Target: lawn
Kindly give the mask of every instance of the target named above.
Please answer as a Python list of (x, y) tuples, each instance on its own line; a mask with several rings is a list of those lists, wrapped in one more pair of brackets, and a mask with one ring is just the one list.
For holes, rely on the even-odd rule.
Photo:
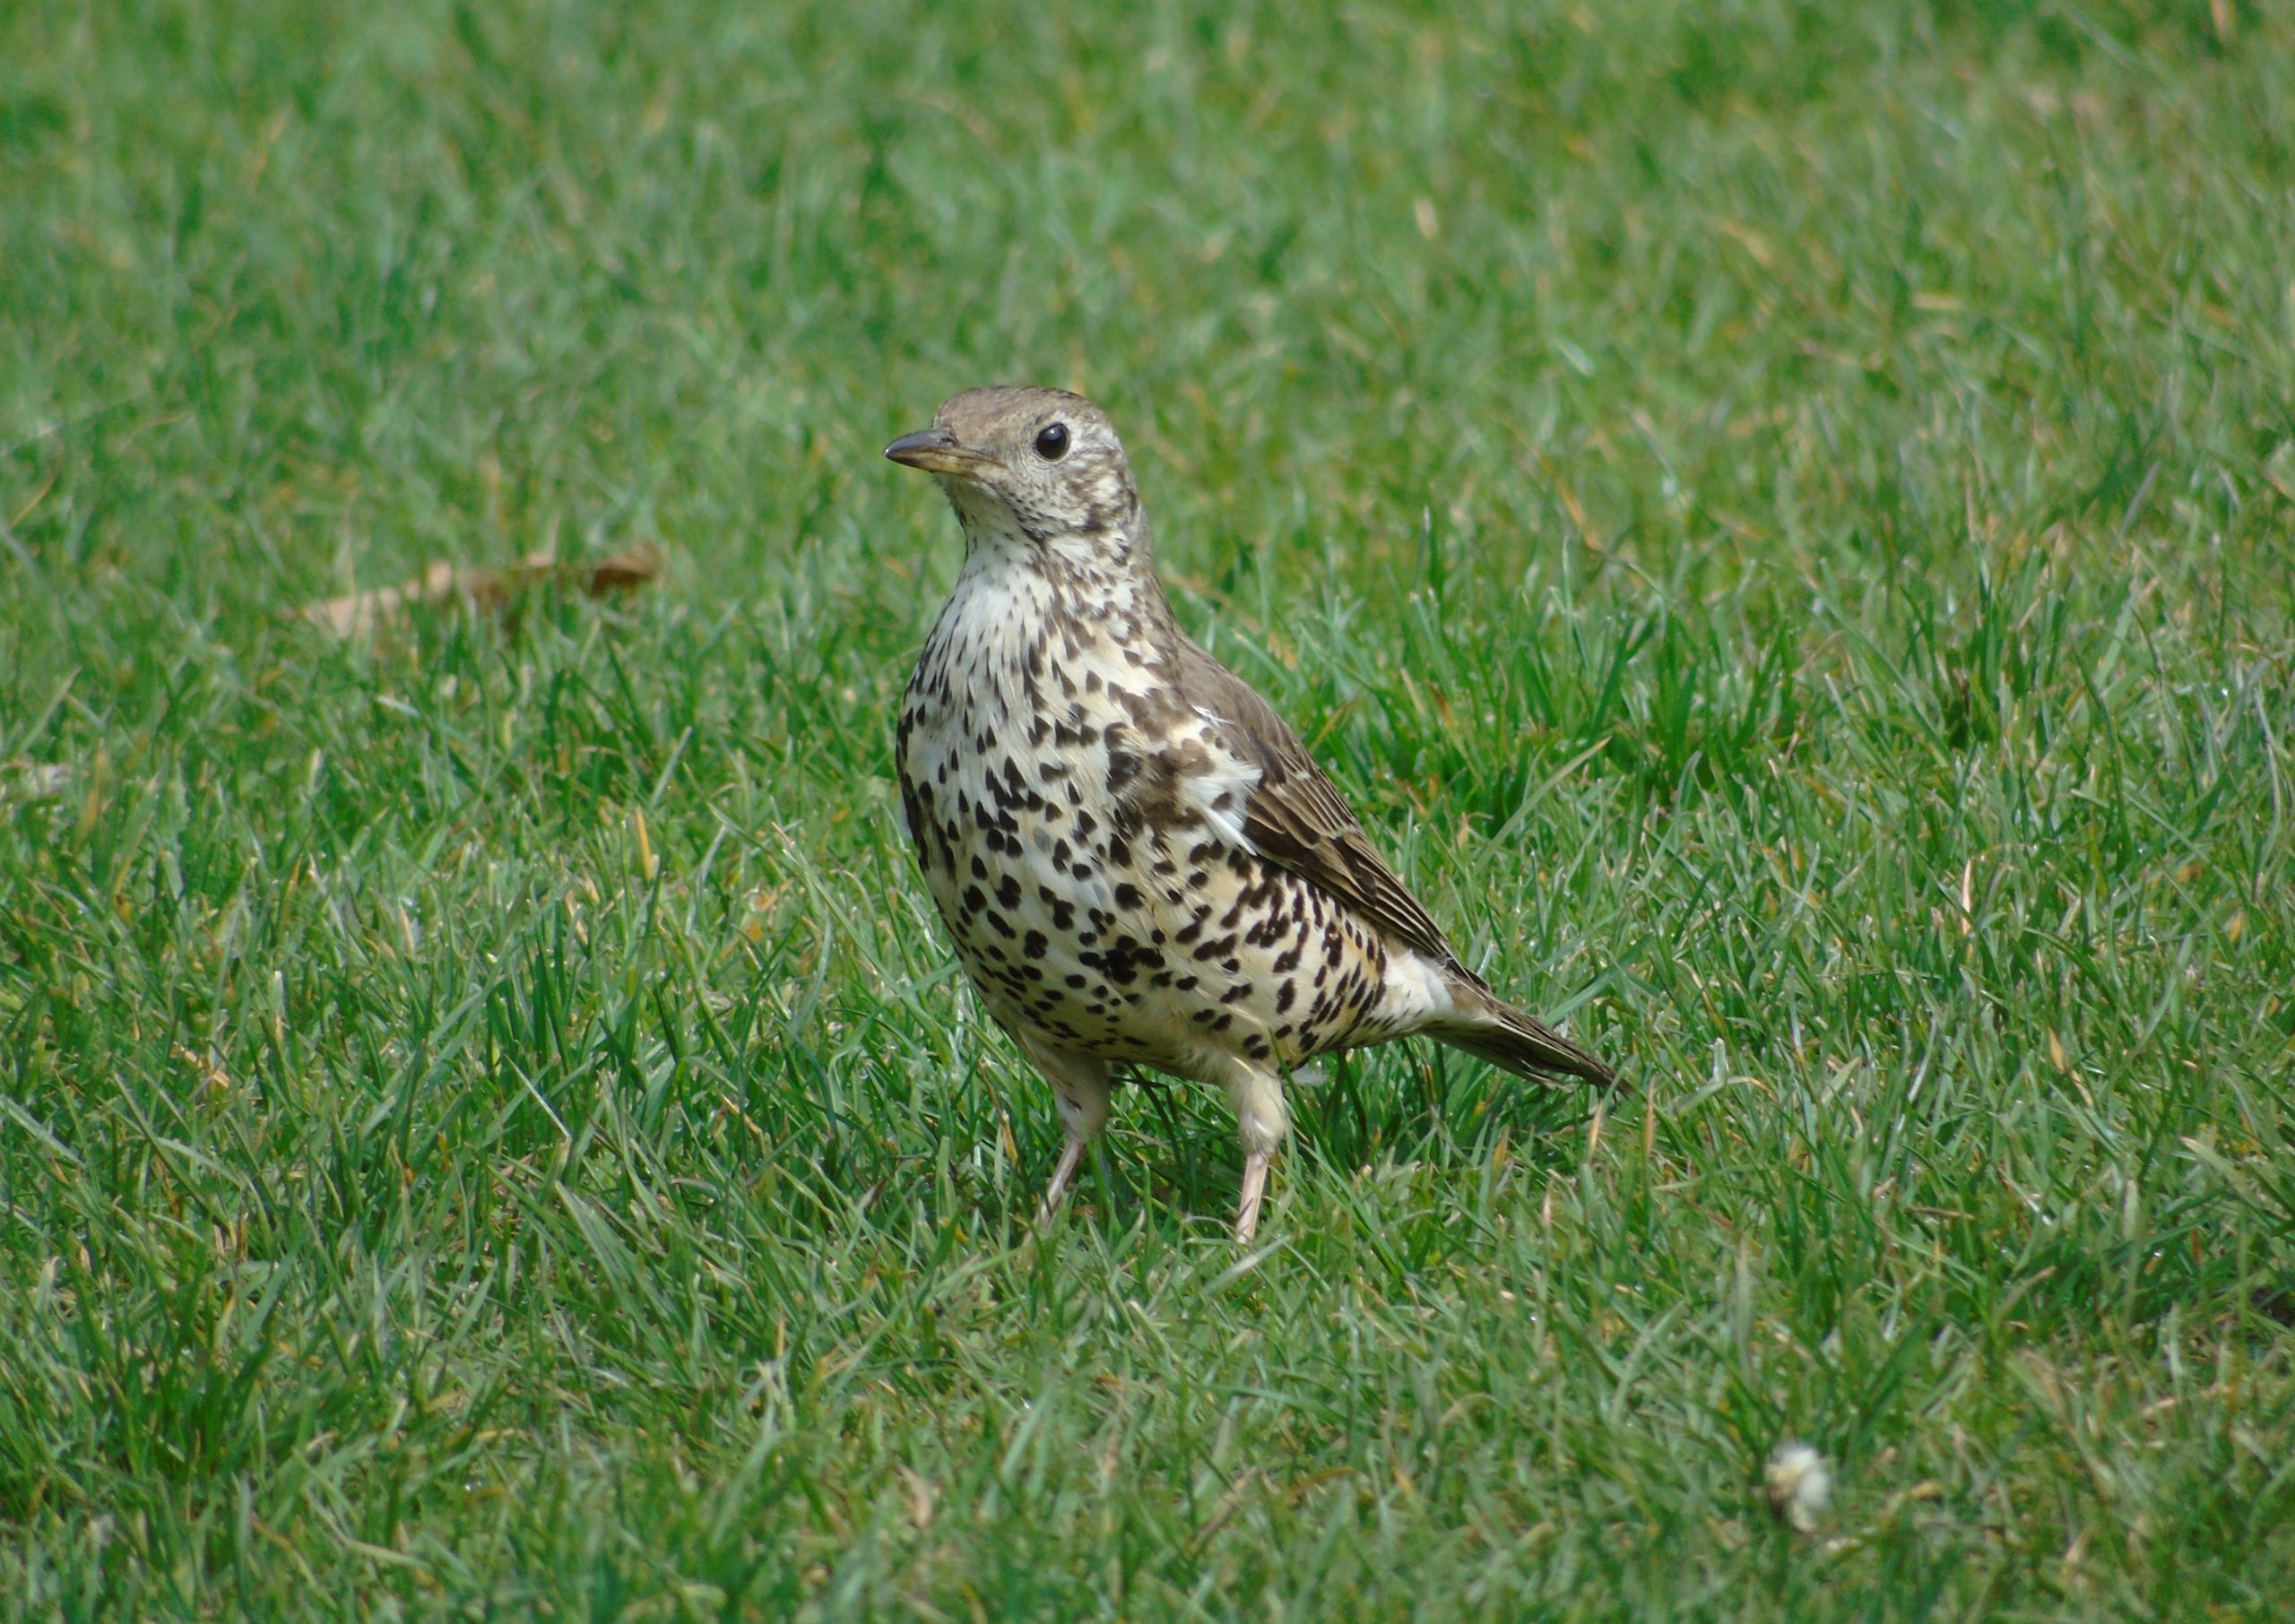
[[(2259, 1), (1893, 0), (1068, 7), (13, 0), (0, 32), (0, 1618), (2284, 1619), (2295, 1568), (2295, 11)], [(1623, 1068), (1615, 1094), (1533, 1088), (1425, 1045), (1367, 1052), (1302, 1089), (1258, 1248), (1227, 1239), (1240, 1162), (1224, 1101), (1173, 1086), (1130, 1089), (1066, 1220), (1039, 1242), (1029, 1220), (1060, 1142), (1048, 1093), (966, 990), (906, 855), (890, 773), (891, 713), (960, 549), (945, 503), (878, 453), (957, 387), (1057, 382), (1099, 398), (1129, 438), (1180, 618), (1293, 719), (1472, 963)], [(550, 583), (337, 636), (297, 609), (423, 573), (650, 544), (662, 576), (611, 599)], [(1811, 1533), (1770, 1516), (1762, 1463), (1794, 1438), (1823, 1453), (1836, 1491)]]

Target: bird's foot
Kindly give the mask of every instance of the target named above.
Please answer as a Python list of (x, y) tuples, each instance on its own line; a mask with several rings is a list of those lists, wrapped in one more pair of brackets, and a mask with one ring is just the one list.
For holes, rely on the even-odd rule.
[(1038, 1228), (1048, 1228), (1055, 1215), (1079, 1162), (1086, 1141), (1070, 1136), (1065, 1141), (1062, 1152), (1043, 1199), (1038, 1216)]
[(1242, 1182), (1241, 1199), (1235, 1226), (1235, 1240), (1240, 1245), (1248, 1245), (1254, 1238), (1272, 1152), (1253, 1152), (1247, 1154)]

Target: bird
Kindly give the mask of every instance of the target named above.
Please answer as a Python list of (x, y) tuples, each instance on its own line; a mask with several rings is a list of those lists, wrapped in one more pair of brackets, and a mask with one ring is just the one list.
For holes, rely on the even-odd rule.
[(1272, 1159), (1289, 1131), (1284, 1080), (1321, 1056), (1422, 1033), (1526, 1078), (1613, 1083), (1605, 1062), (1500, 997), (1459, 958), (1435, 921), (1378, 852), (1344, 796), (1269, 703), (1182, 630), (1156, 574), (1151, 529), (1126, 453), (1106, 412), (1081, 395), (1053, 388), (1001, 385), (965, 390), (942, 402), (928, 428), (892, 440), (885, 457), (935, 477), (955, 511), (966, 547), (951, 593), (928, 634), (897, 718), (896, 759), (903, 812), (922, 878), (983, 1006), (1052, 1086), (1064, 1136), (1038, 1219), (1052, 1222), (1088, 1146), (1107, 1127), (1116, 1082), (1140, 1066), (1224, 1091), (1235, 1113), (1244, 1160), (1234, 1238), (1254, 1240)]

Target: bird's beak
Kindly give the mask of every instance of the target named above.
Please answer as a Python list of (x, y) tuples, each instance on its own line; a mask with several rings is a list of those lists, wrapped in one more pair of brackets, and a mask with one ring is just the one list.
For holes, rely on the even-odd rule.
[(939, 426), (901, 436), (887, 446), (884, 455), (891, 461), (938, 475), (975, 479), (980, 471), (992, 464), (992, 459), (960, 445), (948, 430)]

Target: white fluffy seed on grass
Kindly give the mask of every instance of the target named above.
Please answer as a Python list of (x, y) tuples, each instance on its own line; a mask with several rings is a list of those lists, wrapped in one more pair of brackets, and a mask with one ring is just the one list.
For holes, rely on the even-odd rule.
[(1771, 1507), (1779, 1519), (1799, 1533), (1813, 1533), (1829, 1507), (1832, 1485), (1831, 1471), (1821, 1454), (1810, 1445), (1796, 1440), (1785, 1440), (1775, 1447), (1763, 1467), (1762, 1482)]

